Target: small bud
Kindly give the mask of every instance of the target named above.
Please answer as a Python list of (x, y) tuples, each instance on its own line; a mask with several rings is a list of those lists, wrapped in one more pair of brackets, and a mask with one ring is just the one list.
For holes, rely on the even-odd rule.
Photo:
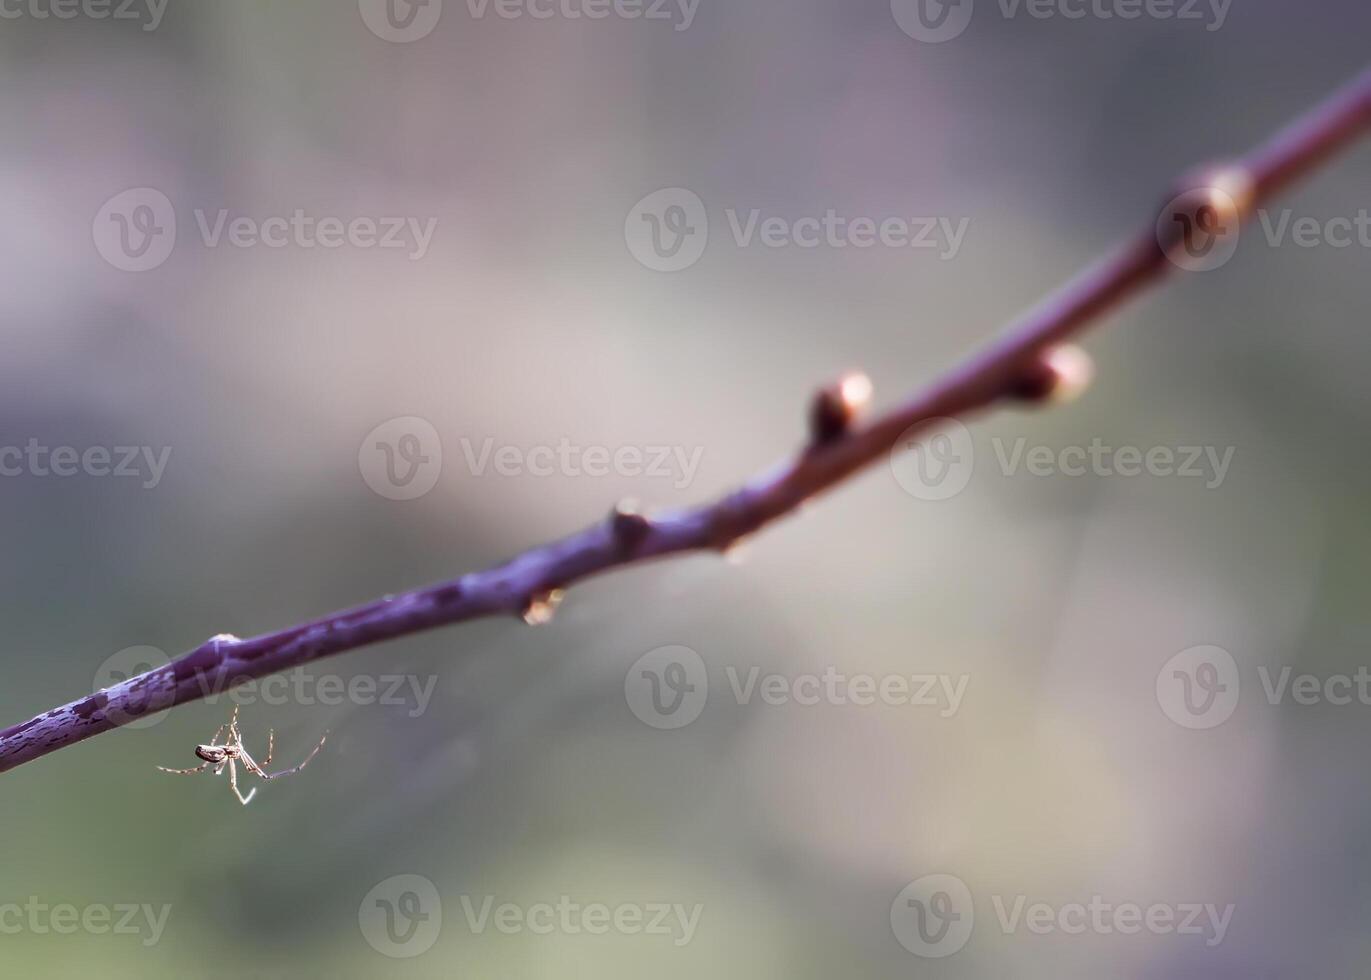
[(1011, 397), (1023, 402), (1063, 404), (1076, 400), (1086, 391), (1093, 380), (1095, 372), (1094, 362), (1088, 353), (1076, 345), (1067, 344), (1052, 348), (1042, 355), (1011, 389)]
[(1209, 190), (1209, 203), (1220, 211), (1223, 217), (1239, 220), (1250, 211), (1255, 201), (1256, 183), (1254, 176), (1245, 166), (1226, 165), (1210, 171), (1207, 182)]
[(730, 543), (722, 549), (723, 558), (730, 565), (736, 567), (743, 565), (746, 561), (751, 551), (751, 541), (747, 538), (739, 538)]
[(1220, 268), (1232, 258), (1238, 247), (1244, 217), (1252, 210), (1256, 200), (1256, 184), (1252, 173), (1246, 167), (1230, 165), (1212, 165), (1194, 172), (1177, 184), (1173, 195), (1158, 215), (1156, 233), (1159, 246), (1170, 262), (1187, 271), (1202, 272)]
[(651, 524), (648, 518), (641, 513), (636, 502), (632, 500), (620, 501), (610, 516), (611, 529), (617, 543), (622, 549), (630, 551), (637, 547), (651, 531)]
[(836, 383), (819, 391), (812, 402), (810, 416), (810, 439), (812, 445), (819, 446), (828, 444), (844, 437), (850, 430), (853, 423), (869, 405), (873, 392), (873, 386), (869, 377), (861, 373), (853, 373), (845, 376)]
[(544, 592), (538, 593), (530, 597), (523, 610), (523, 618), (526, 624), (533, 626), (541, 626), (550, 623), (565, 596), (564, 589), (553, 589)]

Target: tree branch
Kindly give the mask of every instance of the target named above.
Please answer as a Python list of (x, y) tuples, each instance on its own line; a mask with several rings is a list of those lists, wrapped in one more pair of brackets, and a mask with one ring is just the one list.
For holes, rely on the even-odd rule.
[[(1168, 272), (1194, 221), (1154, 223), (1114, 254), (1018, 321), (999, 339), (921, 394), (863, 425), (856, 418), (870, 386), (858, 376), (819, 393), (810, 412), (811, 443), (796, 457), (714, 503), (691, 510), (648, 516), (620, 506), (606, 521), (560, 541), (529, 551), (501, 566), (348, 610), (296, 627), (246, 640), (219, 635), (177, 660), (0, 732), (0, 773), (151, 713), (231, 689), (248, 681), (377, 642), (480, 617), (513, 613), (532, 623), (546, 622), (565, 588), (588, 577), (640, 562), (698, 550), (725, 550), (892, 451), (902, 438), (942, 418), (971, 416), (1001, 401), (1047, 400), (1062, 382), (1057, 346)], [(1371, 75), (1371, 70), (1241, 162), (1202, 170), (1172, 190), (1190, 201), (1191, 217), (1238, 223), (1261, 203), (1315, 169), (1371, 128)]]

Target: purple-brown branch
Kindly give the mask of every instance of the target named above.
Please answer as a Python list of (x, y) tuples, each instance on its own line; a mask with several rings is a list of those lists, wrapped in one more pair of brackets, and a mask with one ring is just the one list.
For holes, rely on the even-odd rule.
[[(175, 661), (0, 732), (0, 773), (151, 713), (231, 689), (239, 684), (377, 642), (492, 614), (517, 614), (532, 622), (543, 621), (566, 587), (590, 576), (651, 559), (698, 550), (725, 550), (892, 451), (907, 436), (942, 418), (966, 417), (1002, 401), (1044, 400), (1061, 380), (1054, 372), (1053, 349), (1169, 271), (1174, 250), (1186, 245), (1183, 220), (1161, 235), (1155, 224), (1011, 327), (1004, 336), (918, 396), (860, 427), (854, 417), (866, 392), (858, 382), (820, 391), (811, 412), (809, 445), (793, 459), (712, 504), (682, 512), (647, 516), (620, 507), (604, 522), (562, 540), (525, 553), (504, 565), (439, 585), (390, 597), (300, 626), (246, 640), (220, 635)], [(1371, 75), (1371, 70), (1243, 161), (1204, 171), (1175, 189), (1223, 221), (1241, 221), (1261, 203), (1309, 173), (1371, 129)]]

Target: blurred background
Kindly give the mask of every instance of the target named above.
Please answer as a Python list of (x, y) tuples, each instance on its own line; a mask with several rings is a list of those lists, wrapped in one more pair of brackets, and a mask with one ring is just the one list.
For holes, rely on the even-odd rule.
[[(919, 485), (908, 466), (879, 466), (729, 557), (699, 556), (599, 579), (573, 591), (549, 626), (483, 621), (352, 653), (240, 692), (242, 732), (254, 753), (275, 728), (278, 765), (293, 765), (329, 729), (320, 757), (240, 808), (222, 778), (164, 776), (227, 719), (233, 700), (195, 703), (0, 776), (0, 966), (8, 975), (139, 977), (1350, 977), (1368, 970), (1371, 691), (1355, 682), (1371, 661), (1367, 349), (1370, 147), (1360, 146), (1246, 228), (1230, 262), (1178, 279), (1088, 337), (1097, 384), (1072, 406), (983, 418), (918, 459), (962, 467), (951, 484)], [(1136, 10), (1129, 4), (769, 0), (605, 4), (599, 0), (56, 4), (16, 0), (0, 14), (0, 268), (0, 497), (4, 502), (0, 724), (15, 724), (227, 632), (248, 636), (488, 565), (601, 518), (618, 498), (678, 507), (725, 491), (801, 444), (808, 394), (846, 369), (866, 369), (882, 405), (919, 388), (1153, 214), (1174, 177), (1196, 163), (1245, 151), (1364, 67), (1371, 8), (1352, 1), (1239, 0)]]

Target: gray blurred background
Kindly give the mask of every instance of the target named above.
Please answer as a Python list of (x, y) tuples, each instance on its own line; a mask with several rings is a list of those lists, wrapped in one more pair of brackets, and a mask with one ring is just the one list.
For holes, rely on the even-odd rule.
[[(970, 483), (946, 500), (919, 499), (882, 465), (725, 560), (701, 556), (604, 578), (573, 591), (550, 626), (489, 620), (315, 663), (287, 689), (244, 697), (243, 734), (257, 755), (274, 727), (279, 765), (294, 765), (327, 728), (330, 741), (309, 768), (239, 807), (221, 778), (164, 776), (227, 719), (230, 700), (184, 706), (150, 726), (108, 734), (0, 777), (0, 968), (8, 975), (138, 977), (1351, 977), (1368, 970), (1370, 704), (1265, 690), (1287, 666), (1326, 694), (1371, 661), (1366, 366), (1370, 243), (1281, 237), (1254, 223), (1224, 267), (1179, 279), (1088, 338), (1097, 384), (1074, 405), (977, 421)], [(1220, 18), (1206, 0), (1191, 18), (1043, 17), (980, 0), (964, 33), (936, 44), (916, 36), (905, 0), (704, 0), (635, 19), (590, 0), (417, 8), (324, 0), (143, 3), (52, 17), (46, 0), (15, 0), (0, 20), (1, 447), (146, 448), (166, 469), (123, 478), (84, 463), (67, 478), (11, 452), (2, 478), (0, 725), (17, 722), (226, 631), (246, 636), (478, 568), (596, 520), (623, 496), (666, 507), (707, 500), (799, 444), (808, 393), (846, 369), (865, 368), (883, 405), (926, 382), (1150, 216), (1173, 177), (1198, 162), (1246, 150), (1363, 67), (1371, 8), (1353, 0), (1235, 0)], [(966, 232), (955, 247), (771, 247), (733, 233), (754, 209), (765, 219), (938, 217)], [(433, 230), (426, 248), (254, 244), (206, 241), (219, 214), (259, 222), (301, 211), (313, 220), (403, 217)], [(1017, 445), (1061, 450), (1102, 445), (1233, 452), (1223, 478), (1015, 469), (999, 461)], [(934, 675), (966, 686), (953, 706), (740, 695), (749, 675), (793, 686), (826, 672), (851, 679)], [(561, 445), (674, 449), (699, 460), (696, 471), (533, 474), (479, 463), (483, 445), (522, 460)], [(666, 187), (690, 190), (707, 210), (692, 239), (699, 260), (675, 273), (645, 267), (639, 201)], [(1269, 221), (1354, 219), (1371, 205), (1365, 145), (1272, 208)], [(665, 646), (696, 653), (695, 721), (672, 729), (645, 723), (639, 659)], [(1224, 930), (1073, 928), (1069, 907), (1098, 897), (1114, 909), (1233, 908)], [(1171, 661), (1196, 647), (1220, 647), (1221, 716), (1178, 724)], [(951, 939), (921, 952), (909, 919), (930, 873), (961, 882)], [(62, 928), (41, 907), (166, 909), (160, 928)], [(109, 251), (122, 219), (135, 236), (161, 230), (137, 273)], [(385, 486), (384, 437), (428, 485)], [(690, 928), (647, 929), (658, 903), (699, 913)], [(1007, 921), (1020, 897), (1046, 918)]]

